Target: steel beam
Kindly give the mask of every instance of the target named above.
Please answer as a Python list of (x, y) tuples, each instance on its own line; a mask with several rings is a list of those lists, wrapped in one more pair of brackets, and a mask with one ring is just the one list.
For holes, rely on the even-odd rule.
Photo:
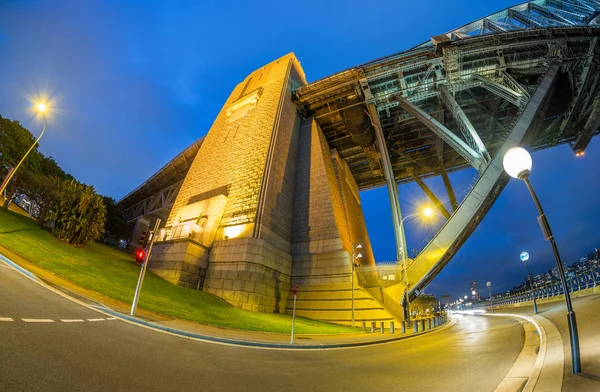
[(411, 298), (418, 295), (433, 279), (449, 261), (456, 251), (469, 236), (489, 209), (508, 181), (508, 177), (503, 171), (502, 161), (505, 152), (510, 148), (521, 144), (527, 133), (534, 123), (540, 108), (551, 91), (559, 73), (560, 68), (559, 64), (553, 64), (547, 72), (513, 128), (509, 136), (491, 162), (486, 168), (473, 188), (451, 218), (417, 257), (408, 268), (408, 280)]
[(507, 29), (486, 18), (487, 19), (483, 19), (482, 24), (483, 28), (493, 32), (498, 33), (506, 32), (508, 30)]
[(575, 152), (580, 152), (585, 150), (594, 134), (597, 132), (600, 127), (600, 101), (598, 97), (593, 101), (591, 113), (583, 128), (582, 132), (580, 132), (576, 140), (573, 144), (572, 147)]
[(532, 10), (547, 18), (564, 25), (575, 25), (575, 23), (552, 11), (546, 7), (533, 3), (528, 3), (528, 9)]
[(374, 104), (370, 103), (367, 107), (371, 122), (375, 130), (377, 147), (381, 156), (381, 164), (386, 182), (391, 206), (397, 253), (397, 260), (401, 260), (406, 248), (406, 244), (405, 235), (402, 224), (402, 217), (399, 200), (398, 191), (398, 187), (393, 170), (387, 146), (379, 118), (377, 110)]
[(460, 128), (466, 140), (470, 140), (474, 145), (471, 146), (475, 148), (481, 157), (485, 158), (486, 163), (491, 159), (487, 150), (479, 135), (474, 128), (472, 124), (462, 109), (453, 96), (443, 84), (437, 87), (441, 93), (440, 97), (453, 116)]
[[(572, 123), (577, 120), (577, 116), (582, 108), (584, 99), (588, 98), (595, 89), (595, 83), (590, 83), (590, 76), (595, 73), (590, 72), (593, 64), (594, 64), (595, 54), (598, 38), (594, 38), (590, 43), (588, 54), (585, 65), (582, 71), (579, 83), (579, 90), (567, 117), (560, 126), (561, 134), (568, 130)], [(597, 83), (597, 74), (595, 78)]]
[(540, 28), (544, 27), (542, 24), (536, 21), (528, 16), (524, 13), (513, 9), (509, 9), (507, 13), (508, 16), (529, 28)]
[(477, 81), (482, 82), (482, 87), (488, 91), (520, 108), (524, 108), (527, 102), (527, 98), (523, 94), (492, 80), (485, 77), (477, 74), (473, 74), (470, 78)]
[(471, 165), (477, 170), (483, 170), (486, 165), (485, 159), (481, 156), (467, 144), (455, 134), (427, 113), (410, 102), (398, 96), (394, 97), (399, 101), (401, 107), (416, 118), (428, 128), (448, 144), (464, 158)]

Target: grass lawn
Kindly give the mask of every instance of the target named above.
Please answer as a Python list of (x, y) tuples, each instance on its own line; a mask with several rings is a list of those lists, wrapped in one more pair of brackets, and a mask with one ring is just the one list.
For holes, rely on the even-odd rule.
[[(36, 222), (11, 211), (7, 212), (0, 208), (0, 243), (15, 253), (35, 264), (83, 287), (124, 302), (131, 302), (133, 297), (140, 269), (131, 256), (110, 247), (95, 243), (85, 248), (76, 248), (63, 243), (39, 227)], [(139, 307), (165, 315), (209, 325), (254, 331), (289, 333), (291, 325), (291, 316), (283, 314), (270, 314), (251, 312), (233, 307), (213, 295), (200, 291), (174, 286), (148, 271), (146, 275), (139, 303)], [(311, 320), (298, 317), (296, 321), (296, 334), (322, 334), (355, 332), (355, 329)]]

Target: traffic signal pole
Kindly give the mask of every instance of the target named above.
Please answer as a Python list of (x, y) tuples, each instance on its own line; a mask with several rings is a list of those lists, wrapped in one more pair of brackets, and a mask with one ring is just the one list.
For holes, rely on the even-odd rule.
[(134, 317), (137, 306), (145, 274), (155, 238), (155, 234), (157, 233), (161, 220), (162, 219), (158, 218), (155, 224), (154, 230), (151, 232), (152, 238), (151, 236), (148, 252), (145, 256), (140, 273), (134, 297), (130, 314), (130, 315)]

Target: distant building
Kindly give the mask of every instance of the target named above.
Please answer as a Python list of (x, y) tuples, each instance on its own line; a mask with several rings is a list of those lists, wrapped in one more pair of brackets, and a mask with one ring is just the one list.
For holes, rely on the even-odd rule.
[(472, 301), (475, 302), (480, 300), (480, 292), (477, 281), (472, 281), (470, 285), (470, 288), (469, 293), (470, 291)]

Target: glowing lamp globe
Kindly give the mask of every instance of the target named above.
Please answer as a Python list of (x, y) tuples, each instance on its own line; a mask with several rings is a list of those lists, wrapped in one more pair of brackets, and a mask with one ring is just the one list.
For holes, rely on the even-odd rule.
[(503, 163), (504, 169), (511, 177), (515, 178), (522, 179), (528, 176), (530, 171), (532, 167), (532, 161), (531, 156), (528, 151), (520, 147), (513, 147), (506, 152), (503, 159)]
[(489, 280), (486, 284), (487, 287), (490, 287), (491, 286), (491, 282)]
[(47, 106), (43, 103), (39, 103), (37, 106), (37, 110), (40, 112), (44, 112), (47, 108)]
[(522, 252), (520, 255), (520, 257), (521, 261), (525, 261), (529, 260), (529, 254), (526, 252)]
[(432, 216), (433, 212), (433, 210), (431, 208), (427, 207), (428, 208), (424, 208), (423, 213), (424, 216), (428, 217)]

